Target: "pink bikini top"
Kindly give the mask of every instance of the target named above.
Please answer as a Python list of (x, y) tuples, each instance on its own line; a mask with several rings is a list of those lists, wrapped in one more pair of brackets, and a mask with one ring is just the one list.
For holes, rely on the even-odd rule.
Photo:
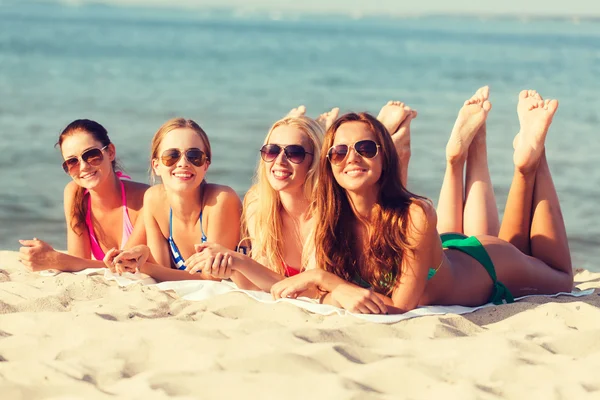
[[(133, 230), (133, 226), (129, 217), (126, 201), (126, 197), (125, 188), (121, 178), (130, 179), (130, 177), (118, 171), (116, 174), (119, 179), (119, 181), (121, 188), (121, 194), (123, 214), (123, 227), (122, 238), (120, 248), (123, 248), (130, 236)], [(94, 233), (91, 217), (91, 196), (88, 196), (88, 205), (86, 215), (86, 225), (89, 233), (92, 257), (96, 260), (103, 260), (105, 254), (100, 245)]]

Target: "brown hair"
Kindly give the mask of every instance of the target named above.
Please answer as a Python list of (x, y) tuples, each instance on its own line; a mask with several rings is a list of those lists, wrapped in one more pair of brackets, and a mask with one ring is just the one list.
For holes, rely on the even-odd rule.
[[(321, 153), (319, 176), (319, 183), (316, 193), (317, 210), (316, 245), (316, 260), (318, 266), (343, 278), (348, 281), (363, 281), (369, 284), (379, 293), (390, 294), (399, 275), (404, 252), (411, 247), (407, 241), (406, 234), (409, 206), (414, 202), (419, 203), (423, 198), (411, 193), (402, 185), (398, 169), (398, 157), (391, 138), (385, 127), (377, 119), (366, 113), (349, 113), (336, 120), (326, 133)], [(367, 221), (355, 214), (345, 191), (334, 178), (331, 166), (326, 156), (329, 149), (333, 144), (336, 133), (340, 126), (350, 122), (360, 122), (366, 124), (375, 135), (380, 148), (379, 156), (382, 160), (382, 172), (378, 182), (379, 186), (377, 201), (373, 208), (371, 220)], [(357, 254), (359, 247), (354, 235), (352, 227), (358, 219), (368, 226), (368, 238), (363, 254)]]
[[(55, 146), (62, 147), (64, 140), (68, 137), (78, 133), (83, 133), (91, 135), (96, 141), (100, 142), (103, 147), (108, 146), (111, 142), (106, 129), (100, 124), (94, 121), (86, 119), (79, 119), (70, 123), (61, 133)], [(73, 231), (80, 235), (84, 232), (85, 224), (85, 220), (87, 209), (87, 204), (84, 200), (86, 192), (85, 188), (79, 186), (76, 191), (71, 212), (72, 217), (71, 224)], [(119, 168), (115, 159), (112, 163), (113, 172)]]
[(188, 128), (196, 132), (201, 139), (206, 149), (207, 162), (210, 163), (212, 159), (212, 155), (210, 142), (206, 133), (194, 120), (178, 117), (180, 118), (174, 118), (169, 120), (162, 125), (155, 134), (152, 140), (151, 144), (150, 167), (150, 172), (152, 180), (156, 179), (152, 165), (152, 161), (159, 158), (158, 150), (166, 134), (176, 129), (184, 128)]

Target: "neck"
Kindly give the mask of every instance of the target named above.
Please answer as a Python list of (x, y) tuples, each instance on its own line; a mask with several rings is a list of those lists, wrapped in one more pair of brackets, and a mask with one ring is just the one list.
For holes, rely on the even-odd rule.
[(106, 209), (113, 209), (121, 206), (121, 191), (119, 179), (117, 178), (116, 174), (112, 173), (102, 182), (94, 188), (89, 190), (91, 198), (95, 208)]
[(204, 191), (204, 186), (202, 185), (198, 188), (189, 192), (177, 192), (166, 190), (165, 191), (169, 204), (175, 216), (184, 221), (192, 221), (195, 223), (201, 211), (202, 204), (201, 203), (202, 195)]
[(346, 191), (347, 196), (350, 203), (355, 213), (360, 217), (366, 220), (370, 220), (371, 218), (372, 210), (377, 201), (377, 195), (378, 191), (376, 189), (363, 192), (356, 192)]
[(280, 200), (283, 211), (293, 218), (299, 220), (306, 217), (307, 212), (310, 204), (309, 200), (305, 198), (301, 191), (297, 193), (280, 192), (279, 195)]

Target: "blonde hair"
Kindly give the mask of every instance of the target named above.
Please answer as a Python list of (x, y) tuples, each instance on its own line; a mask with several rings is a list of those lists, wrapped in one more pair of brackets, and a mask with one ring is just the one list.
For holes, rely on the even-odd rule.
[[(248, 191), (244, 199), (244, 209), (242, 219), (242, 230), (252, 243), (252, 250), (251, 257), (276, 272), (285, 275), (283, 260), (281, 204), (278, 192), (272, 188), (268, 180), (265, 164), (261, 157), (258, 164), (252, 187)], [(312, 154), (312, 161), (303, 184), (303, 191), (305, 199), (310, 201), (309, 212), (311, 216), (315, 208), (314, 195), (318, 179), (318, 171), (322, 142), (323, 144), (324, 129), (314, 120), (304, 116), (298, 117), (286, 117), (274, 123), (264, 140), (264, 144), (267, 144), (273, 131), (278, 127), (283, 126), (296, 127), (306, 134), (312, 145), (312, 149), (306, 149)], [(303, 245), (301, 270), (305, 269), (314, 254), (314, 227)]]
[(151, 143), (150, 168), (150, 173), (152, 181), (155, 181), (156, 176), (152, 167), (152, 161), (159, 158), (158, 151), (163, 140), (166, 135), (167, 134), (175, 129), (188, 128), (194, 131), (201, 139), (204, 145), (208, 163), (211, 163), (212, 156), (210, 142), (206, 133), (194, 120), (178, 117), (180, 118), (174, 118), (169, 120), (162, 125), (155, 134)]

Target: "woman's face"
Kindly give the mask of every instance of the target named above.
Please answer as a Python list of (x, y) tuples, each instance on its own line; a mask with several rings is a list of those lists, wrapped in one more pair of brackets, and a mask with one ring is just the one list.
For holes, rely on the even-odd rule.
[[(292, 126), (278, 126), (272, 131), (267, 143), (263, 148), (263, 158), (265, 171), (267, 175), (268, 181), (274, 190), (280, 192), (297, 192), (302, 191), (309, 170), (313, 160), (313, 152), (312, 144), (307, 135), (299, 128)], [(269, 157), (269, 153), (271, 158), (276, 157), (268, 162), (264, 159)], [(302, 148), (306, 153), (302, 160)], [(268, 154), (264, 152), (265, 148), (269, 150)], [(284, 150), (287, 150), (288, 156)]]
[(61, 152), (64, 160), (63, 167), (71, 177), (78, 185), (87, 189), (94, 189), (108, 177), (113, 173), (112, 161), (115, 159), (115, 146), (111, 144), (105, 147), (90, 134), (83, 131), (78, 131), (64, 138), (61, 147)]
[(210, 162), (206, 158), (206, 148), (200, 136), (193, 130), (189, 128), (178, 128), (167, 133), (164, 137), (158, 149), (158, 157), (152, 161), (153, 167), (155, 174), (159, 176), (167, 189), (177, 192), (184, 192), (198, 188), (202, 182), (205, 176)]
[[(362, 122), (355, 121), (342, 124), (336, 131), (332, 147), (338, 153), (337, 160), (331, 156), (329, 157), (333, 174), (335, 179), (339, 185), (347, 191), (358, 193), (368, 191), (377, 190), (377, 185), (382, 173), (382, 159), (376, 135), (372, 132), (367, 124)], [(345, 150), (347, 153), (344, 159), (343, 155)]]

